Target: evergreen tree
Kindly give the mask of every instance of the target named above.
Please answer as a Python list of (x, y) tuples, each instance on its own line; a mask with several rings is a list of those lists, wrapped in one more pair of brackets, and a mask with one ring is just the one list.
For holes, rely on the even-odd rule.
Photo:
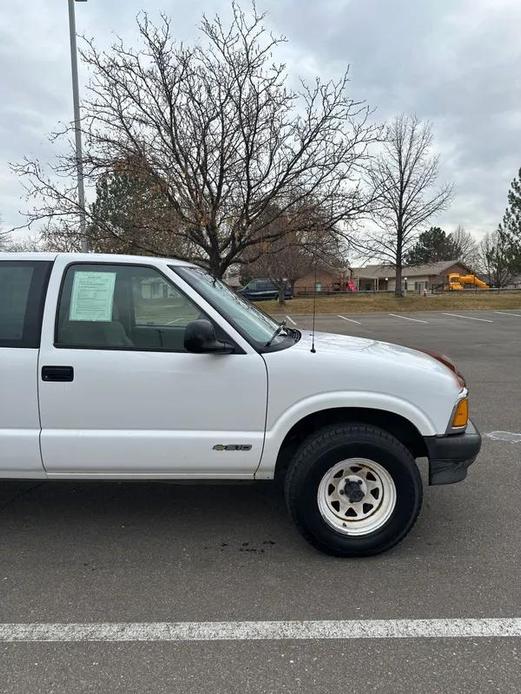
[(499, 234), (503, 236), (508, 246), (508, 254), (511, 273), (517, 273), (521, 272), (521, 168), (518, 173), (518, 177), (513, 180), (508, 195), (508, 206), (499, 227)]
[(428, 230), (420, 234), (416, 243), (411, 249), (406, 257), (407, 264), (412, 265), (426, 264), (440, 261), (457, 259), (458, 253), (458, 247), (454, 241), (444, 230), (439, 227), (430, 227)]
[(173, 249), (161, 248), (161, 235), (169, 225), (165, 218), (168, 207), (162, 198), (160, 188), (145, 172), (142, 167), (120, 164), (114, 171), (104, 173), (96, 184), (96, 198), (91, 207), (90, 214), (91, 223), (88, 230), (90, 245), (95, 250), (105, 252), (147, 253), (152, 246), (173, 255)]

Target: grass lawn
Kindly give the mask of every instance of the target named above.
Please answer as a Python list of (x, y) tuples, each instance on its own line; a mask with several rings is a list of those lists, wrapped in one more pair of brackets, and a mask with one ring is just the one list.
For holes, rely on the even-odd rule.
[[(466, 292), (424, 296), (414, 294), (399, 298), (389, 294), (348, 294), (325, 296), (317, 296), (316, 303), (317, 313), (336, 314), (343, 314), (379, 312), (400, 312), (486, 309), (521, 309), (521, 291), (505, 292), (484, 292), (476, 293)], [(294, 314), (312, 314), (313, 301), (312, 297), (297, 298), (285, 302), (282, 306), (275, 301), (266, 301), (259, 304), (266, 312), (273, 314), (287, 313)]]

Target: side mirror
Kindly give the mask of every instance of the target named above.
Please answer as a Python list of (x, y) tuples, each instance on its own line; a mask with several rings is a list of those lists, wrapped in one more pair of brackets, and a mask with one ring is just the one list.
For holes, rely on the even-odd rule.
[(197, 353), (229, 353), (234, 351), (233, 345), (220, 340), (217, 340), (214, 327), (210, 321), (206, 319), (199, 319), (191, 322), (185, 327), (184, 342), (184, 347), (188, 352)]

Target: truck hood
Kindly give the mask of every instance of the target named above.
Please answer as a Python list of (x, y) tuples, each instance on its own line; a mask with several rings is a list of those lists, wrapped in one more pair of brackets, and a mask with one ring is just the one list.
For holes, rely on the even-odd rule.
[[(405, 363), (412, 368), (419, 368), (423, 370), (434, 372), (446, 377), (450, 370), (443, 364), (427, 354), (412, 348), (377, 340), (352, 336), (320, 332), (316, 332), (314, 341), (316, 352), (315, 356), (320, 359), (322, 354), (325, 358), (333, 359), (342, 355), (346, 356), (350, 353), (362, 353), (371, 358), (391, 362), (396, 366), (398, 362)], [(311, 333), (302, 331), (302, 336), (298, 343), (292, 349), (311, 351), (312, 339)]]

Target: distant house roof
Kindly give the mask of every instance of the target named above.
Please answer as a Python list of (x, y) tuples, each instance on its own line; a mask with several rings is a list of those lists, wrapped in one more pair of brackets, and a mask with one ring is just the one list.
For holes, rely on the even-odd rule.
[[(451, 260), (447, 261), (440, 261), (429, 264), (425, 264), (410, 266), (402, 266), (402, 275), (411, 277), (418, 276), (430, 276), (442, 274), (455, 265), (459, 265), (466, 270), (470, 270), (464, 263), (458, 260)], [(364, 267), (352, 268), (354, 276), (375, 279), (395, 276), (395, 267), (391, 265), (378, 264), (380, 265), (367, 265)]]

